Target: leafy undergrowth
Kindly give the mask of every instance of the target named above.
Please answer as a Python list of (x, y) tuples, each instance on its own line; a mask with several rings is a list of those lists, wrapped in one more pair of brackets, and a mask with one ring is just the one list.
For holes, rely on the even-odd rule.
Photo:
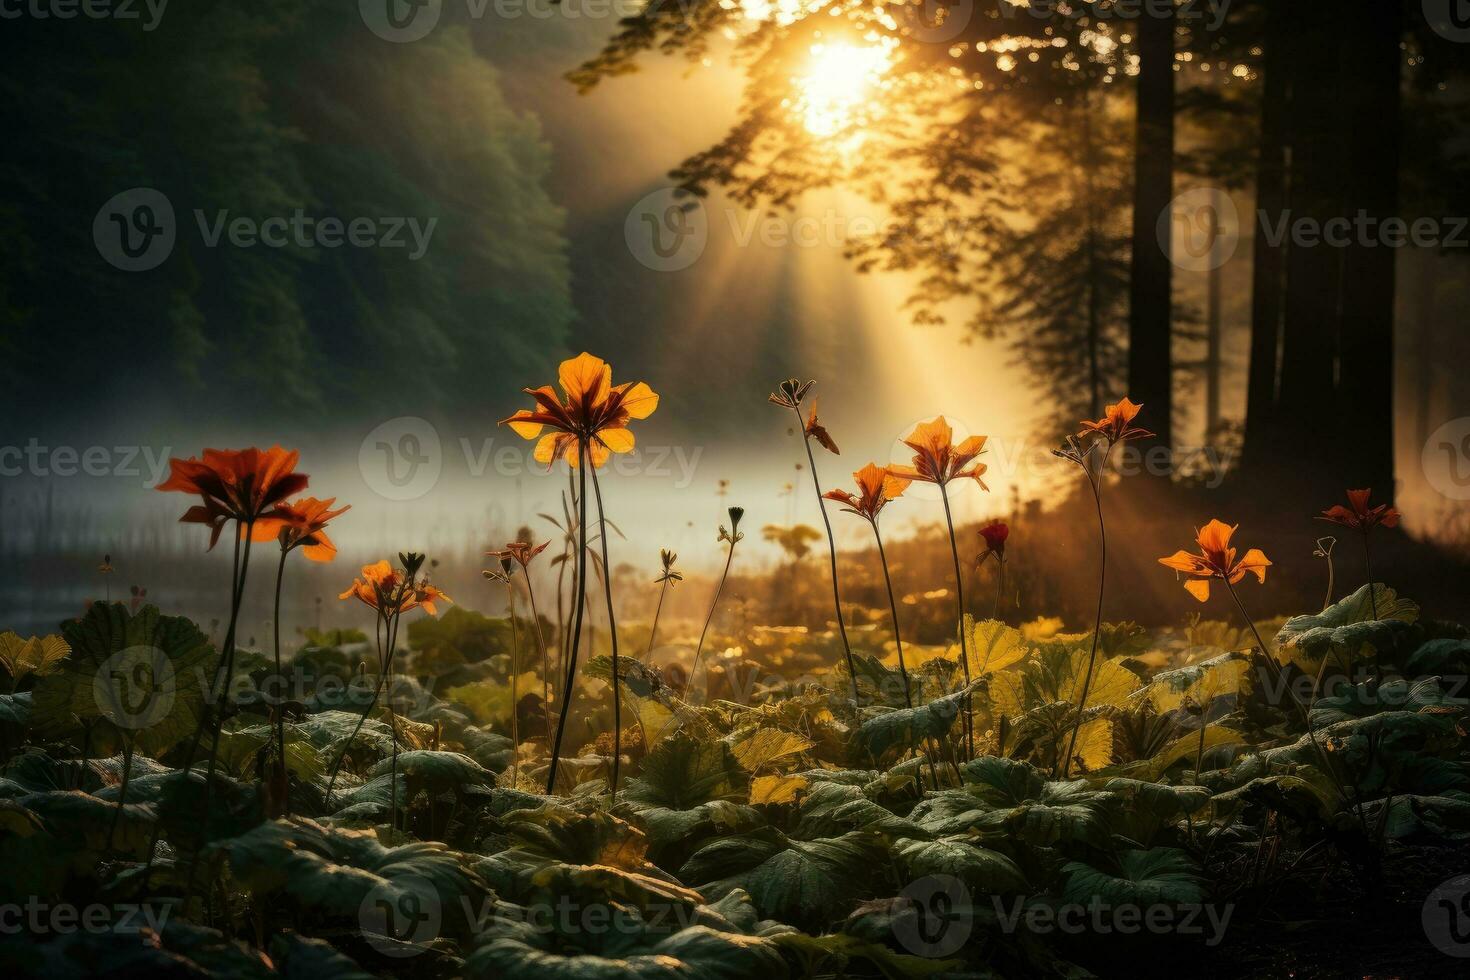
[[(38, 925), (6, 936), (2, 955), (25, 975), (294, 977), (665, 978), (1135, 975), (1177, 969), (1200, 975), (1418, 974), (1453, 964), (1427, 935), (1423, 909), (1437, 885), (1470, 866), (1470, 760), (1466, 744), (1470, 635), (1378, 584), (1318, 613), (1281, 622), (1264, 652), (1246, 634), (1212, 622), (1157, 636), (1127, 624), (1105, 626), (1085, 699), (1092, 635), (1057, 634), (1055, 625), (968, 622), (968, 685), (956, 648), (907, 647), (908, 682), (877, 635), (854, 634), (854, 677), (811, 667), (837, 663), (831, 636), (764, 633), (759, 682), (727, 683), (742, 655), (727, 645), (692, 690), (638, 660), (625, 660), (621, 780), (613, 797), (607, 711), (588, 715), (569, 743), (557, 796), (542, 793), (550, 764), (540, 680), (526, 674), (511, 704), (501, 620), (447, 618), (407, 656), (406, 680), (359, 728), (361, 653), (348, 636), (298, 652), (293, 665), (311, 685), (283, 705), (287, 782), (267, 778), (272, 702), (248, 683), (233, 685), (212, 786), (204, 785), (208, 746), (195, 740), (218, 654), (193, 623), (100, 603), (54, 638), (0, 637), (9, 693), (0, 695), (0, 906)], [(580, 697), (605, 704), (612, 661), (589, 661)], [(258, 683), (271, 674), (263, 657), (241, 650), (235, 674)], [(454, 665), (452, 678), (414, 670), (415, 658)], [(452, 650), (462, 634), (480, 649)], [(520, 748), (507, 733), (517, 712)]]

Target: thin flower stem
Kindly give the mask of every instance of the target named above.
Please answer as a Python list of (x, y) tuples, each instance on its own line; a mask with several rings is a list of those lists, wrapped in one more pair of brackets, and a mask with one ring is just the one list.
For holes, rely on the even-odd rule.
[(586, 479), (587, 445), (583, 440), (579, 446), (578, 467), (580, 474), (581, 491), (578, 495), (577, 504), (579, 511), (575, 595), (572, 613), (574, 619), (562, 693), (562, 702), (552, 748), (552, 755), (546, 790), (548, 795), (554, 794), (562, 741), (571, 703), (573, 698), (575, 675), (580, 644), (582, 620), (585, 604), (587, 571), (586, 550)]
[(727, 559), (714, 595), (705, 621), (703, 625), (689, 675), (686, 679), (682, 697), (686, 700), (700, 661), (706, 636), (714, 615), (732, 563), (736, 542), (731, 540), (727, 555)]
[(835, 613), (853, 688), (854, 701), (859, 697), (855, 667), (843, 617), (838, 581), (837, 554), (832, 526), (828, 517), (808, 433), (799, 408), (793, 401), (792, 407), (797, 419), (798, 428), (802, 434), (803, 444), (807, 454), (814, 488), (828, 540)]
[[(968, 639), (964, 625), (964, 614), (965, 610), (963, 582), (952, 515), (945, 482), (940, 481), (939, 485), (951, 547), (956, 586), (957, 606), (957, 630), (959, 634), (961, 651), (961, 664), (967, 689), (971, 683), (968, 652)], [(966, 695), (962, 725), (966, 741), (966, 760), (974, 758), (972, 706), (971, 696)]]
[(600, 548), (602, 553), (602, 579), (604, 587), (609, 628), (612, 664), (612, 691), (614, 715), (614, 748), (610, 796), (612, 803), (616, 803), (621, 757), (621, 693), (619, 644), (611, 586), (611, 567), (608, 554), (608, 537), (603, 504), (596, 467), (592, 466), (592, 482), (598, 511)]
[(1006, 587), (1006, 559), (1002, 556), (997, 559), (998, 567), (998, 580), (992, 615), (992, 620), (1000, 621), (999, 610)]
[(889, 569), (880, 532), (876, 521), (869, 520), (874, 533), (884, 577), (890, 608), (901, 676), (903, 682), (906, 707), (913, 708), (909, 677), (906, 667), (898, 615)]
[(651, 654), (654, 646), (658, 625), (664, 600), (668, 587), (668, 579), (664, 578), (661, 583), (661, 587), (654, 617), (651, 629), (649, 641), (644, 660), (646, 661)]
[[(906, 708), (913, 709), (913, 702), (909, 676), (907, 672), (898, 613), (890, 573), (877, 520), (869, 519), (874, 533), (884, 577), (887, 595), (889, 602), (899, 666), (904, 688)], [(938, 790), (937, 773), (933, 756), (926, 746), (925, 753), (928, 758), (934, 790)], [(922, 780), (920, 776), (916, 781), (922, 794)]]
[(550, 661), (547, 641), (541, 631), (539, 614), (535, 601), (533, 584), (528, 567), (523, 565), (522, 569), (527, 585), (528, 596), (533, 618), (533, 628), (542, 656), (543, 701), (542, 710), (543, 716), (549, 731), (550, 713)]
[(513, 637), (510, 678), (511, 698), (510, 727), (513, 746), (512, 763), (512, 784), (518, 786), (519, 771), (518, 766), (519, 748), (518, 709), (519, 634), (516, 619), (516, 606), (515, 593), (510, 579), (507, 575), (505, 582), (508, 597)]
[(1376, 588), (1373, 578), (1371, 552), (1368, 532), (1364, 531), (1362, 535), (1365, 559), (1365, 571), (1369, 587), (1371, 608), (1373, 618), (1376, 622), (1379, 617), (1376, 599)]
[[(1268, 664), (1273, 674), (1273, 681), (1288, 694), (1304, 724), (1308, 738), (1317, 755), (1325, 773), (1332, 781), (1343, 802), (1350, 802), (1349, 795), (1322, 747), (1316, 738), (1308, 710), (1289, 686), (1284, 683), (1282, 672), (1260, 634), (1252, 618), (1246, 610), (1237, 592), (1228, 577), (1221, 577), (1239, 612), (1248, 625), (1259, 648), (1264, 662)], [(1354, 809), (1366, 832), (1366, 820), (1360, 808), (1354, 805)]]
[[(232, 587), (232, 609), (224, 643), (223, 661), (215, 679), (215, 689), (211, 690), (213, 707), (207, 706), (201, 717), (201, 724), (185, 763), (192, 768), (192, 761), (204, 728), (211, 728), (211, 745), (207, 762), (200, 822), (201, 836), (207, 827), (212, 801), (212, 788), (224, 718), (224, 708), (231, 686), (234, 663), (236, 635), (251, 551), (253, 522), (248, 520), (242, 530), (237, 527), (235, 548), (239, 558), (238, 574)], [(186, 896), (192, 892), (198, 865), (198, 853), (191, 859), (184, 892)]]
[(1094, 497), (1100, 536), (1099, 585), (1092, 644), (1081, 694), (1067, 752), (1062, 762), (1062, 779), (1068, 778), (1073, 754), (1083, 718), (1099, 645), (1106, 580), (1107, 550), (1106, 528), (1102, 509), (1100, 480), (1106, 469), (1113, 445), (1108, 443), (1097, 478), (1083, 465)]
[[(275, 671), (277, 685), (282, 685), (282, 670), (280, 628), (282, 585), (289, 548), (282, 547), (275, 588), (273, 620)], [(279, 698), (280, 702), (275, 707), (275, 723), (274, 730), (276, 759), (280, 766), (285, 770), (284, 727), (284, 698)], [(284, 815), (289, 816), (289, 788), (284, 803)], [(289, 775), (285, 781), (289, 787)]]

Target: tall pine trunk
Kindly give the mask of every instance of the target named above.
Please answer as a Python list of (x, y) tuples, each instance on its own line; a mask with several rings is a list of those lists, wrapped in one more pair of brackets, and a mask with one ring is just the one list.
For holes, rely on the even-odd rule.
[(1242, 465), (1257, 473), (1271, 466), (1277, 426), (1278, 377), (1280, 365), (1286, 243), (1272, 244), (1262, 214), (1273, 219), (1285, 210), (1287, 197), (1287, 162), (1286, 129), (1289, 92), (1288, 75), (1290, 33), (1285, 24), (1285, 12), (1280, 4), (1269, 4), (1266, 9), (1262, 102), (1256, 176), (1256, 213), (1253, 217), (1253, 276), (1246, 415)]
[[(1348, 438), (1342, 447), (1352, 464), (1341, 478), (1355, 486), (1373, 487), (1378, 500), (1392, 500), (1394, 492), (1394, 324), (1397, 257), (1402, 249), (1388, 247), (1371, 224), (1364, 239), (1357, 233), (1344, 255), (1338, 403), (1339, 431)], [(1340, 14), (1346, 25), (1344, 92), (1360, 122), (1347, 128), (1349, 150), (1345, 194), (1349, 218), (1363, 213), (1380, 222), (1399, 213), (1401, 5), (1381, 0), (1352, 0)]]
[(1175, 84), (1175, 20), (1171, 12), (1169, 17), (1143, 15), (1137, 22), (1140, 69), (1138, 79), (1130, 299), (1128, 395), (1135, 401), (1149, 406), (1148, 418), (1161, 446), (1172, 447), (1172, 352), (1171, 348), (1172, 272), (1168, 236), (1158, 234), (1173, 196)]
[[(1278, 450), (1286, 453), (1306, 492), (1327, 493), (1342, 481), (1331, 473), (1336, 447), (1329, 435), (1337, 429), (1336, 364), (1341, 309), (1343, 249), (1316, 238), (1331, 220), (1344, 216), (1345, 110), (1340, 83), (1344, 16), (1323, 17), (1318, 9), (1305, 4), (1287, 5), (1288, 29), (1300, 43), (1293, 44), (1291, 95), (1288, 114), (1290, 140), (1289, 209), (1260, 217), (1270, 233), (1291, 244), (1286, 253), (1287, 282), (1278, 405), (1279, 425), (1273, 427)], [(1307, 237), (1292, 241), (1293, 227)]]

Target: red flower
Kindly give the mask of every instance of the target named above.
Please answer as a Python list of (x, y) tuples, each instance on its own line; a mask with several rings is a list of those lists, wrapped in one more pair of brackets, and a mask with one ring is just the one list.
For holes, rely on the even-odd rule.
[(225, 522), (231, 520), (251, 525), (271, 508), (307, 487), (308, 476), (294, 472), (300, 454), (274, 445), (271, 449), (221, 450), (206, 449), (202, 460), (171, 458), (169, 478), (155, 489), (162, 491), (175, 491), (201, 495), (202, 503), (186, 511), (180, 522), (201, 523), (211, 528), (210, 549), (216, 544)]
[(1322, 512), (1318, 519), (1329, 521), (1365, 533), (1373, 527), (1380, 525), (1391, 528), (1398, 525), (1401, 515), (1398, 510), (1386, 504), (1369, 507), (1371, 489), (1347, 490), (1347, 496), (1352, 509), (1339, 504)]
[(1008, 525), (1003, 522), (995, 521), (980, 529), (979, 533), (985, 540), (987, 547), (987, 551), (981, 555), (979, 561), (983, 562), (992, 555), (996, 556), (999, 560), (1004, 560), (1006, 542), (1009, 535)]

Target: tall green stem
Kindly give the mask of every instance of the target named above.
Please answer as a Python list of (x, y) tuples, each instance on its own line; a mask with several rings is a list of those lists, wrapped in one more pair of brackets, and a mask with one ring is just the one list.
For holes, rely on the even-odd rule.
[(650, 656), (654, 645), (662, 607), (668, 587), (669, 580), (667, 577), (661, 580), (661, 587), (654, 617), (652, 624), (648, 646), (645, 655), (645, 661)]
[(727, 555), (727, 560), (700, 634), (690, 672), (684, 686), (683, 696), (687, 701), (689, 689), (698, 669), (706, 636), (714, 615), (730, 569), (736, 544), (732, 539)]
[(808, 434), (799, 407), (793, 403), (792, 407), (797, 419), (797, 426), (801, 432), (819, 508), (826, 532), (829, 547), (831, 578), (837, 623), (853, 687), (855, 702), (859, 696), (855, 667), (845, 625), (840, 596), (838, 581), (837, 552), (831, 524), (825, 508), (825, 503)]
[(513, 643), (511, 659), (511, 700), (510, 727), (513, 746), (512, 765), (512, 774), (513, 784), (518, 785), (519, 730), (518, 725), (519, 704), (518, 691), (519, 656), (519, 640), (518, 625), (516, 621), (516, 606), (515, 593), (510, 579), (507, 575), (505, 582), (508, 598), (513, 637)]
[[(275, 706), (275, 716), (274, 737), (276, 754), (275, 763), (285, 770), (284, 729), (284, 720), (283, 713), (284, 705), (281, 651), (280, 626), (282, 586), (287, 557), (290, 551), (283, 546), (279, 564), (274, 597), (273, 620), (275, 675), (278, 693), (278, 702)], [(289, 789), (283, 802), (285, 815), (289, 816)], [(289, 776), (284, 782), (289, 783)]]
[(1082, 722), (1094, 669), (1099, 643), (1105, 590), (1107, 559), (1107, 542), (1105, 524), (1101, 502), (1101, 491), (1100, 480), (1105, 472), (1112, 447), (1109, 442), (1096, 478), (1084, 466), (1094, 498), (1100, 535), (1099, 584), (1092, 644), (1081, 694), (1076, 710), (1076, 714), (1067, 752), (1062, 762), (1062, 779), (1068, 778), (1073, 754)]
[(533, 617), (533, 628), (542, 655), (543, 703), (542, 707), (543, 715), (549, 731), (550, 711), (550, 661), (547, 642), (541, 631), (539, 615), (534, 596), (534, 589), (528, 567), (522, 566), (523, 574), (527, 584), (528, 596)]
[(570, 707), (574, 694), (574, 685), (586, 592), (587, 565), (586, 556), (586, 489), (587, 445), (583, 440), (579, 445), (578, 469), (580, 474), (580, 490), (577, 503), (579, 508), (577, 562), (574, 571), (576, 582), (573, 609), (573, 623), (567, 667), (562, 690), (562, 702), (552, 748), (552, 754), (546, 792), (554, 795), (561, 747)]
[[(941, 481), (938, 485), (941, 493), (952, 555), (956, 586), (957, 606), (957, 630), (960, 639), (961, 663), (967, 689), (972, 682), (969, 665), (968, 640), (964, 626), (964, 614), (965, 610), (963, 582), (951, 509), (947, 493), (947, 484)], [(964, 701), (962, 725), (966, 741), (966, 759), (974, 757), (972, 706), (971, 696), (967, 694)]]
[(612, 769), (611, 800), (615, 804), (620, 771), (621, 753), (621, 693), (619, 643), (611, 587), (612, 568), (608, 553), (608, 538), (602, 497), (600, 491), (600, 483), (594, 465), (592, 471), (592, 482), (598, 511), (600, 548), (602, 553), (603, 579), (609, 628), (612, 663), (612, 691), (614, 715), (614, 749)]

